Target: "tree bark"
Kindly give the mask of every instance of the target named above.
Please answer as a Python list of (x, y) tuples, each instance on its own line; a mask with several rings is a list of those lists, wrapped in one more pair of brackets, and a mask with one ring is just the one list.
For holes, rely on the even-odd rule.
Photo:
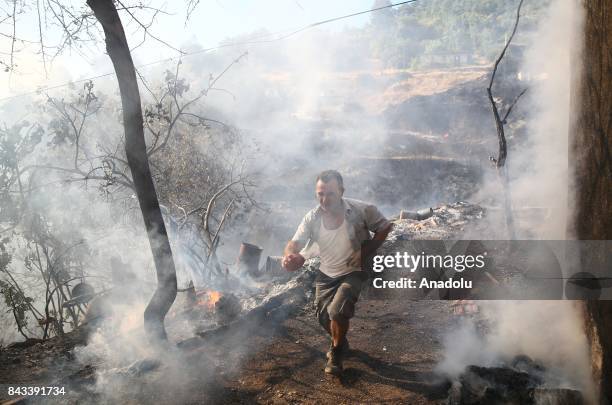
[[(574, 58), (573, 72), (575, 79), (572, 89), (572, 111), (569, 149), (569, 163), (574, 176), (569, 192), (573, 202), (568, 223), (568, 239), (593, 240), (612, 240), (612, 234), (612, 80), (612, 0), (581, 0), (584, 14), (584, 32), (580, 39), (582, 48), (582, 58)], [(595, 383), (598, 389), (601, 404), (612, 404), (612, 301), (600, 301), (586, 301), (584, 305), (585, 323), (587, 336), (590, 342), (593, 374)], [(586, 255), (580, 255), (583, 268), (586, 263)]]
[(145, 224), (156, 269), (158, 286), (144, 313), (145, 330), (150, 338), (165, 340), (166, 336), (164, 325), (164, 318), (177, 295), (177, 279), (170, 245), (151, 174), (145, 144), (141, 103), (135, 69), (122, 24), (113, 0), (88, 0), (87, 3), (102, 26), (105, 34), (107, 52), (113, 64), (120, 90), (123, 113), (123, 123), (125, 131), (125, 146), (127, 159), (132, 175), (133, 181)]

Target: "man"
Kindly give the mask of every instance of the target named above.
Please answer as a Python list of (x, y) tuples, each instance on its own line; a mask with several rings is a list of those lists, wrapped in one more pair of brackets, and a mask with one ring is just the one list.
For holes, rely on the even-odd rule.
[(385, 240), (392, 227), (391, 223), (384, 217), (374, 205), (351, 199), (343, 198), (344, 191), (342, 175), (334, 170), (327, 170), (318, 175), (316, 182), (316, 196), (320, 205), (305, 215), (292, 239), (286, 246), (283, 259), (283, 267), (290, 271), (294, 271), (303, 266), (305, 259), (301, 252), (305, 246), (318, 245), (321, 262), (315, 283), (316, 290), (315, 297), (316, 313), (320, 324), (331, 336), (332, 340), (330, 350), (327, 354), (326, 373), (337, 375), (342, 374), (342, 361), (349, 348), (346, 336), (349, 326), (349, 320), (354, 316), (354, 308), (364, 283), (369, 276), (361, 270), (361, 242), (372, 239), (369, 232), (374, 232), (374, 239), (380, 243)]

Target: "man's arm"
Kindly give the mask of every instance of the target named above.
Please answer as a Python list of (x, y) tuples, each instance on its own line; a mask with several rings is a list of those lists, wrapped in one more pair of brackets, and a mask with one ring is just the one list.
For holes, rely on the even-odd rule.
[(303, 247), (303, 243), (299, 241), (295, 241), (291, 240), (287, 244), (284, 251), (284, 256), (282, 261), (282, 265), (286, 270), (290, 271), (294, 271), (302, 267), (306, 259), (299, 253)]
[(394, 224), (389, 222), (385, 225), (377, 232), (374, 234), (373, 239), (362, 245), (362, 249), (355, 251), (348, 260), (347, 265), (351, 267), (361, 267), (361, 262), (363, 257), (367, 257), (372, 254), (383, 244), (394, 225)]
[(302, 220), (296, 232), (292, 238), (287, 244), (284, 250), (284, 256), (282, 262), (282, 266), (289, 271), (294, 271), (300, 268), (305, 263), (305, 258), (299, 253), (304, 246), (306, 241), (310, 239), (311, 236), (310, 231), (310, 219), (308, 213)]
[(391, 231), (395, 225), (391, 222), (389, 222), (377, 232), (374, 235), (372, 240), (384, 242)]
[(375, 233), (370, 243), (368, 243), (364, 249), (365, 257), (375, 252), (383, 243), (393, 228), (394, 224), (389, 222), (382, 227), (379, 231)]
[(299, 253), (302, 249), (304, 244), (302, 242), (298, 241), (290, 240), (285, 247), (284, 252), (284, 256), (290, 255), (291, 254), (295, 254)]
[(386, 219), (374, 205), (368, 205), (365, 210), (366, 224), (370, 231), (374, 232), (373, 239), (362, 245), (362, 249), (355, 251), (348, 260), (347, 265), (351, 267), (360, 267), (362, 259), (374, 253), (383, 243), (393, 228), (393, 224)]

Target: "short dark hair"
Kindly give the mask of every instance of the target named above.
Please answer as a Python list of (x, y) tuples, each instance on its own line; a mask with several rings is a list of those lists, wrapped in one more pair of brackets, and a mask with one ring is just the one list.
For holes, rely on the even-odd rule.
[(325, 170), (320, 173), (317, 177), (316, 182), (320, 180), (325, 183), (327, 183), (332, 180), (334, 179), (337, 181), (339, 188), (343, 189), (343, 180), (341, 175), (338, 171), (334, 170)]

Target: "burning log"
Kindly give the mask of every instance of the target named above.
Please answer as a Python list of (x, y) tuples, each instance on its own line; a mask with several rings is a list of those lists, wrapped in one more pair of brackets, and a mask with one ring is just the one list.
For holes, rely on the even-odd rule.
[(238, 264), (241, 271), (246, 271), (249, 275), (253, 276), (257, 276), (259, 272), (259, 263), (263, 249), (256, 245), (244, 242), (243, 242), (240, 247), (238, 259)]
[(239, 331), (249, 330), (249, 328), (261, 328), (263, 322), (272, 322), (272, 324), (277, 324), (288, 317), (304, 308), (308, 301), (307, 292), (312, 285), (316, 274), (314, 271), (307, 270), (300, 273), (286, 284), (288, 288), (280, 291), (272, 296), (267, 297), (260, 303), (252, 308), (246, 308), (234, 319), (226, 324), (222, 324), (212, 329), (206, 329), (195, 332), (197, 336), (177, 343), (178, 347), (184, 350), (191, 350), (204, 344), (208, 339), (223, 339)]
[(192, 284), (189, 287), (183, 290), (187, 295), (185, 302), (185, 309), (182, 314), (187, 314), (192, 318), (198, 314), (207, 317), (215, 317), (219, 326), (230, 322), (238, 316), (242, 310), (242, 306), (240, 301), (234, 294), (224, 294), (219, 291), (212, 290), (196, 292)]
[(169, 313), (168, 317), (172, 319), (179, 318), (187, 319), (191, 321), (195, 321), (202, 318), (211, 318), (215, 310), (215, 306), (222, 296), (221, 291), (209, 290), (196, 290), (192, 280), (187, 287), (182, 289), (178, 289), (177, 292), (185, 294), (184, 299), (182, 301), (182, 308), (173, 310)]
[(210, 311), (214, 310), (216, 304), (222, 296), (221, 292), (213, 290), (207, 291), (201, 291), (196, 294), (197, 299), (195, 300), (194, 305), (196, 307), (198, 306), (207, 308)]

